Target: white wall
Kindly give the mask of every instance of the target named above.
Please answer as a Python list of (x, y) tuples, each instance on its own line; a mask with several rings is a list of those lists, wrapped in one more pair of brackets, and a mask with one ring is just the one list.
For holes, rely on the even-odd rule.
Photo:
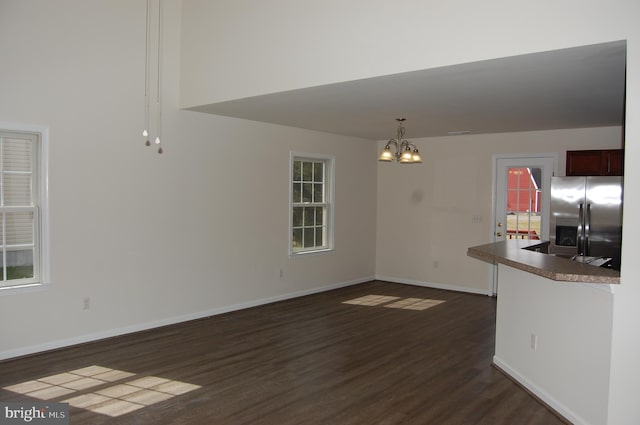
[[(48, 291), (0, 298), (0, 352), (16, 352), (29, 347), (153, 321), (363, 277), (374, 272), (375, 214), (355, 217), (356, 208), (365, 205), (375, 212), (375, 166), (354, 152), (372, 145), (360, 140), (176, 111), (179, 63), (182, 59), (182, 105), (194, 105), (316, 85), (513, 55), (625, 39), (628, 48), (624, 241), (640, 239), (640, 223), (631, 219), (640, 215), (640, 166), (640, 25), (640, 4), (636, 0), (539, 2), (473, 1), (442, 2), (409, 0), (300, 1), (196, 0), (167, 1), (168, 31), (166, 56), (165, 155), (160, 157), (140, 148), (139, 132), (143, 121), (144, 1), (0, 0), (0, 51), (4, 60), (0, 72), (0, 120), (47, 125), (51, 130), (51, 161), (52, 287)], [(338, 171), (355, 179), (339, 190), (338, 234), (345, 239), (343, 252), (293, 261), (286, 256), (286, 246), (267, 236), (286, 232), (286, 212), (270, 201), (261, 212), (238, 210), (236, 202), (246, 206), (258, 192), (261, 200), (286, 199), (283, 170), (272, 163), (287, 156), (289, 150), (323, 149), (336, 155)], [(614, 298), (609, 424), (640, 423), (640, 407), (634, 393), (640, 374), (640, 343), (634, 323), (640, 323), (640, 267), (629, 244), (623, 246), (622, 282)], [(211, 155), (229, 146), (251, 154), (241, 169), (233, 159), (211, 159)], [(181, 59), (178, 54), (180, 12), (184, 13), (183, 23)], [(81, 311), (83, 296), (93, 297), (90, 311)], [(282, 281), (275, 276), (280, 266), (286, 270)], [(255, 189), (273, 189), (268, 195)]]
[[(204, 0), (183, 0), (184, 20), (191, 25), (184, 27), (183, 69), (188, 70), (182, 77), (182, 105), (191, 106), (298, 88), (528, 53), (620, 40), (627, 40), (626, 159), (624, 241), (640, 239), (640, 223), (630, 218), (640, 216), (640, 168), (636, 164), (640, 154), (640, 27), (636, 22), (640, 12), (640, 2), (633, 0), (579, 0), (524, 2), (497, 0), (482, 2), (463, 0), (453, 2), (406, 0), (391, 2), (382, 0), (326, 1), (273, 0), (269, 2), (226, 0), (211, 2)], [(640, 341), (632, 324), (640, 322), (640, 265), (635, 260), (631, 246), (626, 243), (623, 247), (623, 264), (620, 287), (614, 298), (611, 390), (609, 396), (609, 424), (634, 424), (640, 422), (640, 405), (634, 398), (636, 384), (640, 376)]]
[[(387, 280), (427, 285), (487, 294), (490, 290), (491, 266), (468, 257), (466, 252), (468, 247), (491, 242), (493, 206), (492, 202), (494, 154), (531, 154), (535, 153), (554, 154), (558, 156), (557, 175), (565, 175), (567, 150), (621, 148), (621, 127), (596, 128), (441, 137), (413, 139), (423, 155), (424, 163), (420, 165), (401, 165), (397, 163), (378, 163), (378, 198), (376, 275)], [(480, 224), (471, 221), (476, 214), (482, 218)], [(381, 151), (386, 141), (380, 141), (378, 147)]]
[[(637, 218), (640, 213), (640, 27), (635, 25), (634, 42), (628, 43), (627, 64), (625, 170), (625, 191), (623, 221), (623, 234), (621, 284), (616, 290), (613, 319), (612, 346), (611, 379), (609, 401), (609, 424), (631, 424), (640, 423), (640, 404), (634, 392), (640, 377), (640, 340), (635, 324), (640, 323), (640, 265), (638, 261), (635, 241), (640, 240), (640, 224)], [(640, 5), (636, 1), (634, 14), (638, 17)]]
[(254, 0), (183, 0), (183, 46), (182, 56), (183, 68), (181, 102), (186, 107), (282, 91), (488, 59), (624, 39), (628, 37), (637, 6), (627, 0), (585, 2), (580, 0), (517, 2), (498, 0), (480, 2), (469, 0), (445, 2), (433, 0), (354, 0), (347, 2), (339, 0), (272, 0), (265, 2)]
[[(497, 306), (495, 362), (575, 424), (605, 424), (607, 420), (613, 296), (608, 290), (610, 285), (601, 286), (577, 283), (556, 282), (500, 264), (498, 268), (500, 289)], [(532, 334), (537, 337), (536, 349), (532, 349)]]
[[(65, 1), (0, 1), (0, 121), (43, 125), (50, 128), (51, 285), (47, 290), (0, 296), (0, 358), (118, 333), (370, 278), (374, 274), (375, 246), (375, 203), (376, 147), (370, 141), (177, 110), (179, 64), (180, 3), (166, 1), (164, 69), (164, 155), (143, 146), (145, 11), (145, 0)], [(288, 255), (288, 179), (290, 150), (331, 154), (336, 156), (336, 252), (290, 259)], [(91, 297), (91, 309), (83, 310), (83, 297)]]

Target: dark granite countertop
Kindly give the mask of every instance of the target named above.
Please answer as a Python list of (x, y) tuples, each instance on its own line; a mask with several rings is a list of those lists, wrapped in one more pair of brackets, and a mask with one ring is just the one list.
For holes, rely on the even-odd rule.
[(618, 271), (572, 261), (568, 259), (546, 254), (542, 252), (536, 252), (536, 247), (541, 247), (543, 252), (548, 243), (537, 240), (518, 240), (514, 239), (468, 248), (467, 255), (486, 262), (503, 264), (556, 281), (569, 282), (620, 284), (620, 275)]

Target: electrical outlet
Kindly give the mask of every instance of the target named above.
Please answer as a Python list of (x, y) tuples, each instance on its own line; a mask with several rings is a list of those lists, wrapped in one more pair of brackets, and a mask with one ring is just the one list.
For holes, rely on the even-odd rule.
[(482, 216), (478, 214), (474, 214), (473, 216), (472, 214), (472, 223), (476, 224), (481, 223), (482, 223)]
[(439, 262), (438, 260), (434, 260), (433, 263), (433, 268), (436, 269), (439, 267)]
[(536, 351), (537, 349), (538, 342), (538, 338), (536, 334), (532, 333), (531, 335), (531, 339), (530, 344), (532, 350)]
[(284, 271), (281, 267), (279, 270), (279, 274), (278, 275), (281, 280), (284, 276)]
[(83, 310), (87, 310), (90, 309), (91, 300), (90, 297), (85, 297), (83, 300)]

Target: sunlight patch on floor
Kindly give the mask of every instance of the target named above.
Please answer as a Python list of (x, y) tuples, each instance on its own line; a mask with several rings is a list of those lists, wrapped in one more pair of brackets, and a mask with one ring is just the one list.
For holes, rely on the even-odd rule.
[(390, 302), (391, 301), (399, 299), (399, 297), (378, 295), (369, 295), (357, 298), (351, 300), (342, 302), (345, 304), (363, 305), (370, 306), (375, 306)]
[(429, 308), (440, 304), (444, 302), (443, 300), (438, 300), (415, 298), (407, 298), (388, 304), (384, 305), (384, 307), (391, 308), (396, 308), (410, 310), (424, 310)]
[[(68, 403), (72, 406), (113, 417), (119, 416), (194, 390), (202, 387), (196, 385), (154, 376), (146, 376), (133, 379), (137, 374), (93, 365), (88, 367), (44, 377), (5, 387), (3, 389), (36, 398), (46, 400), (78, 394), (73, 397), (60, 400), (64, 403)], [(125, 381), (115, 384), (116, 381)]]
[(418, 311), (427, 309), (445, 302), (444, 300), (438, 300), (418, 298), (402, 298), (393, 296), (375, 295), (369, 295), (342, 302), (345, 304), (372, 306), (383, 306), (383, 307)]

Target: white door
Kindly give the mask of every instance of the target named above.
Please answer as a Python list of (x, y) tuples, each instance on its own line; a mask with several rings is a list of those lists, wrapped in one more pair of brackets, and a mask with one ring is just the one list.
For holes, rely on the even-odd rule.
[[(550, 183), (554, 173), (555, 155), (534, 155), (530, 156), (495, 156), (494, 219), (492, 231), (494, 242), (510, 239), (523, 239), (548, 240), (549, 230)], [(491, 292), (497, 295), (497, 267), (494, 266)]]

